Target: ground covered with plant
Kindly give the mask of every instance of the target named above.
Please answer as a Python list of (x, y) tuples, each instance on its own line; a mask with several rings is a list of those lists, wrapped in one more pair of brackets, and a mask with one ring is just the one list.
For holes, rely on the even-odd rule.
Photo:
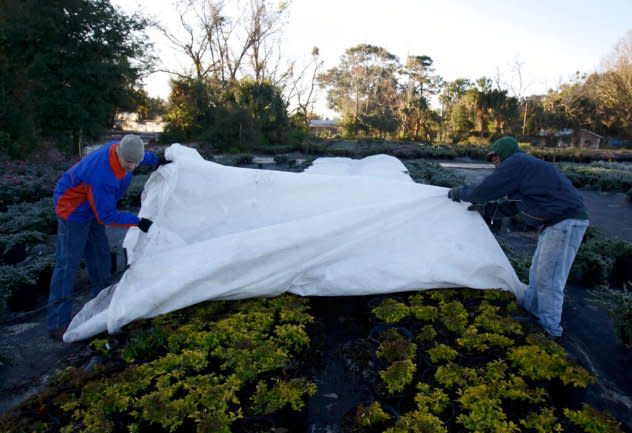
[[(630, 431), (620, 420), (590, 404), (585, 392), (598, 381), (557, 342), (548, 340), (506, 292), (464, 289), (417, 292), (371, 297), (301, 298), (290, 296), (234, 302), (210, 302), (125, 327), (124, 333), (113, 337), (102, 335), (89, 342), (90, 354), (59, 372), (34, 396), (6, 412), (0, 419), (0, 432), (106, 431), (323, 432), (603, 432)], [(13, 161), (2, 166), (0, 181), (0, 302), (10, 320), (20, 308), (27, 311), (45, 303), (54, 249), (55, 220), (50, 198), (55, 181), (65, 167), (54, 164), (35, 165)], [(621, 343), (632, 343), (632, 295), (626, 288), (631, 280), (632, 244), (590, 227), (573, 268), (572, 281), (581, 284), (593, 304), (609, 312)], [(461, 158), (453, 149), (401, 144), (398, 148), (379, 143), (364, 143), (354, 151), (385, 151), (411, 157), (403, 161), (416, 182), (451, 187), (466, 181), (427, 158)], [(576, 173), (575, 183), (596, 190), (625, 192), (631, 183), (622, 163), (579, 165), (569, 163), (561, 169)], [(531, 254), (524, 244), (535, 240), (537, 233), (528, 231), (514, 241), (497, 233), (497, 237), (524, 282)], [(140, 193), (150, 173), (138, 173), (120, 206), (133, 209), (140, 205)], [(301, 170), (307, 163), (296, 163), (294, 154), (276, 155), (274, 169)], [(218, 162), (242, 166), (254, 166), (252, 155), (230, 155), (215, 158)], [(8, 357), (0, 346), (0, 369)], [(349, 148), (341, 144), (336, 151), (345, 156)], [(520, 221), (510, 221), (511, 227), (519, 229)], [(333, 145), (320, 149), (327, 154)]]
[[(124, 432), (187, 431), (210, 432), (233, 432), (308, 431), (309, 401), (318, 391), (320, 364), (319, 345), (328, 330), (319, 325), (319, 317), (311, 312), (310, 299), (285, 295), (275, 298), (228, 302), (210, 302), (131, 325), (120, 336), (95, 338), (89, 344), (98, 362), (87, 368), (72, 366), (58, 373), (46, 390), (6, 414), (0, 421), (1, 431)], [(622, 425), (608, 413), (598, 411), (583, 401), (583, 393), (594, 378), (571, 358), (559, 344), (546, 338), (528, 316), (514, 303), (512, 294), (496, 290), (443, 289), (376, 297), (343, 298), (345, 302), (357, 302), (356, 326), (365, 332), (353, 341), (354, 350), (346, 352), (348, 375), (361, 374), (370, 392), (366, 400), (349, 408), (339, 422), (341, 432), (623, 432)]]

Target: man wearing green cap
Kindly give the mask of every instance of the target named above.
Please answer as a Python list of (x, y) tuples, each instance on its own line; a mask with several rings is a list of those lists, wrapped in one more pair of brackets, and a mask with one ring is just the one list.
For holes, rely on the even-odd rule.
[[(477, 186), (452, 188), (447, 195), (455, 202), (465, 201), (475, 203), (467, 209), (478, 210), (477, 205), (482, 204), (488, 216), (508, 216), (519, 214), (527, 224), (540, 229), (537, 247), (533, 256), (529, 274), (529, 284), (523, 299), (518, 299), (527, 310), (535, 316), (548, 334), (553, 337), (561, 337), (563, 330), (561, 323), (565, 286), (572, 264), (589, 222), (588, 213), (581, 196), (568, 179), (552, 164), (528, 155), (520, 150), (517, 142), (513, 137), (505, 136), (494, 142), (488, 155), (497, 168)], [(492, 207), (488, 202), (504, 198)]]
[(56, 186), (53, 197), (58, 226), (55, 267), (51, 278), (48, 315), (49, 337), (60, 340), (71, 319), (72, 296), (74, 279), (82, 257), (85, 257), (94, 296), (107, 285), (110, 274), (111, 261), (108, 241), (105, 230), (105, 225), (113, 225), (123, 227), (137, 227), (146, 233), (153, 222), (145, 218), (139, 218), (132, 213), (118, 210), (117, 203), (130, 184), (133, 170), (140, 165), (158, 166), (171, 162), (144, 150), (143, 140), (135, 135), (126, 135), (118, 142), (111, 142), (89, 154), (63, 174)]

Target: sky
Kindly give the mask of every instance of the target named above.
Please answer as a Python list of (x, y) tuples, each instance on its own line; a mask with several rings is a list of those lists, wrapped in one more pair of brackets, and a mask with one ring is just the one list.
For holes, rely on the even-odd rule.
[[(308, 59), (313, 47), (318, 47), (326, 69), (336, 66), (346, 49), (365, 43), (383, 47), (404, 62), (408, 55), (425, 55), (432, 57), (435, 72), (449, 81), (459, 78), (475, 80), (483, 76), (500, 80), (512, 95), (539, 94), (570, 80), (578, 73), (595, 73), (614, 47), (632, 28), (632, 0), (409, 0), (290, 0), (289, 22), (283, 31), (283, 52), (298, 61)], [(176, 16), (172, 0), (112, 0), (113, 4), (128, 12), (140, 10), (166, 23)], [(155, 74), (146, 81), (146, 89), (151, 96), (168, 97), (168, 75)], [(166, 43), (153, 33), (162, 60), (177, 68), (187, 64), (177, 62), (177, 56)], [(517, 69), (522, 73), (522, 86), (518, 79)], [(319, 99), (324, 108), (324, 94)], [(226, 5), (235, 0), (225, 0)]]

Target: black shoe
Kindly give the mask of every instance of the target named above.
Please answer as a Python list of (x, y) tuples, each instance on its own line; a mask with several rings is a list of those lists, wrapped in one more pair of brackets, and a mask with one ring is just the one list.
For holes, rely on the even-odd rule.
[(66, 327), (62, 328), (52, 329), (48, 330), (48, 337), (56, 341), (63, 342), (63, 336), (66, 331)]

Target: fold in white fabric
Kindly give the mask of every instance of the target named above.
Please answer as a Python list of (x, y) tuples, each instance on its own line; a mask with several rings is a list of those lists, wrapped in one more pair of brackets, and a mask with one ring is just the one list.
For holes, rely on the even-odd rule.
[(345, 158), (320, 158), (304, 173), (226, 167), (203, 159), (196, 150), (174, 143), (166, 151), (167, 158), (174, 161), (153, 173), (145, 186), (139, 215), (155, 221), (146, 235), (135, 228), (129, 229), (124, 242), (130, 264), (120, 281), (86, 304), (74, 318), (64, 336), (66, 342), (81, 340), (105, 331), (115, 333), (131, 321), (152, 317), (208, 300), (231, 300), (262, 296), (274, 296), (287, 292), (308, 296), (365, 295), (437, 288), (467, 287), (480, 289), (497, 288), (512, 291), (520, 301), (525, 287), (519, 280), (502, 250), (478, 213), (467, 211), (467, 203), (453, 203), (447, 196), (447, 189), (413, 182), (400, 161), (385, 154), (357, 160)]

